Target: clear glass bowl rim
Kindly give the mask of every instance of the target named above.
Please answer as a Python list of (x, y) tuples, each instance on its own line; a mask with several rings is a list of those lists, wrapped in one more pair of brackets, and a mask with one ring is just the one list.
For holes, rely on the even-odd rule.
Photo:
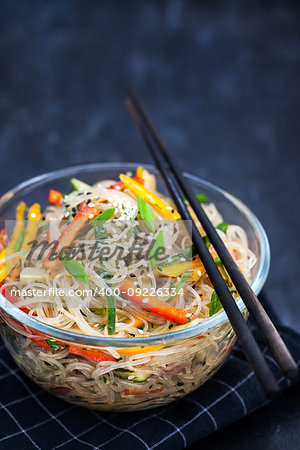
[[(63, 341), (94, 347), (129, 347), (155, 345), (173, 343), (200, 335), (214, 327), (228, 322), (227, 314), (223, 311), (204, 321), (198, 325), (182, 330), (159, 335), (133, 338), (124, 338), (102, 337), (90, 336), (59, 329), (43, 323), (25, 313), (17, 308), (7, 307), (5, 297), (0, 293), (0, 308), (11, 317), (20, 323), (46, 335), (50, 336)], [(209, 189), (224, 196), (237, 207), (249, 223), (258, 239), (260, 257), (257, 272), (251, 286), (257, 296), (261, 290), (268, 276), (271, 256), (269, 242), (265, 231), (261, 223), (251, 210), (241, 201), (220, 187), (209, 181), (202, 178), (185, 172), (184, 175), (190, 181), (196, 183), (200, 183)], [(131, 162), (114, 162), (112, 163), (89, 163), (65, 168), (39, 175), (19, 184), (10, 190), (0, 198), (0, 209), (18, 193), (34, 184), (37, 187), (41, 184), (54, 180), (59, 177), (69, 176), (70, 177), (81, 171), (108, 170), (113, 169), (132, 170), (132, 166), (142, 165), (151, 171), (157, 171), (154, 165), (150, 164)], [(242, 312), (245, 308), (245, 305), (240, 297), (237, 301), (237, 305)]]

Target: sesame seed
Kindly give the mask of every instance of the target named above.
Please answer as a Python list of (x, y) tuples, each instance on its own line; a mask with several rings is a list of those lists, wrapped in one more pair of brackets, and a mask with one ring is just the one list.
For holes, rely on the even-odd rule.
[(172, 211), (173, 211), (172, 207), (171, 206), (167, 206), (166, 209)]
[(144, 300), (143, 298), (143, 303), (149, 303), (149, 298), (145, 298)]
[(88, 206), (91, 201), (91, 199), (89, 199), (87, 200), (87, 204)]
[(199, 271), (198, 269), (197, 273), (200, 277), (202, 273), (200, 270)]
[(175, 212), (173, 208), (171, 211), (171, 213), (174, 213)]
[(130, 277), (135, 277), (137, 276), (133, 273), (130, 273)]
[(89, 195), (93, 193), (92, 192), (88, 192), (85, 194)]
[(74, 207), (72, 207), (72, 212), (76, 212), (76, 208)]
[(96, 205), (94, 203), (90, 202), (88, 203), (88, 207), (93, 207)]
[(88, 217), (89, 219), (93, 219), (94, 217), (94, 215), (93, 214), (89, 214)]
[(186, 260), (184, 259), (186, 258), (182, 257), (181, 256), (180, 261), (184, 262)]

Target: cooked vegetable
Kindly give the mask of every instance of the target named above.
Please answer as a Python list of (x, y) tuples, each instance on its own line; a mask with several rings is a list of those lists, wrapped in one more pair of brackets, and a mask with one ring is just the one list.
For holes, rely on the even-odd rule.
[[(136, 317), (134, 321), (133, 327), (134, 326), (136, 328), (142, 328), (140, 327), (144, 326), (144, 321), (141, 319), (137, 317)], [(126, 323), (130, 324), (132, 322), (129, 318), (126, 322)]]
[(66, 255), (62, 255), (61, 258), (63, 262), (65, 268), (69, 274), (78, 279), (84, 282), (85, 284), (90, 285), (90, 283), (85, 271), (84, 266), (79, 262), (75, 260), (70, 258)]
[(127, 280), (124, 280), (121, 285), (120, 288), (121, 293), (129, 300), (145, 309), (150, 311), (157, 316), (162, 317), (180, 324), (185, 324), (198, 317), (193, 314), (186, 311), (178, 308), (174, 308), (168, 305), (164, 302), (155, 297), (148, 298), (142, 295), (143, 294), (138, 295), (136, 291), (136, 286)]
[(183, 275), (180, 275), (177, 279), (173, 281), (171, 285), (171, 289), (175, 289), (175, 293), (172, 293), (168, 299), (165, 302), (170, 303), (176, 298), (182, 288), (183, 289), (187, 284), (191, 284), (194, 283), (193, 278), (192, 280), (192, 275), (191, 270)]
[(115, 358), (109, 353), (104, 351), (91, 349), (86, 349), (82, 348), (72, 345), (70, 345), (68, 349), (71, 354), (77, 355), (95, 362), (111, 361), (115, 361)]
[(208, 248), (211, 246), (211, 243), (207, 235), (205, 235), (204, 237), (203, 235), (203, 240), (205, 244)]
[(209, 311), (209, 316), (211, 316), (215, 314), (220, 310), (223, 308), (221, 303), (217, 295), (216, 291), (215, 290), (212, 294), (211, 299)]
[[(35, 202), (30, 208), (28, 214), (28, 220), (23, 240), (20, 251), (24, 251), (29, 249), (32, 242), (35, 240), (41, 218), (41, 209), (39, 204)], [(21, 258), (19, 257), (12, 261), (14, 266), (13, 271), (9, 270), (7, 266), (6, 269), (7, 273), (9, 273), (12, 278), (19, 278), (21, 270), (20, 263), (21, 265)]]
[(26, 227), (24, 239), (21, 248), (22, 252), (24, 250), (28, 250), (28, 247), (32, 241), (34, 241), (36, 237), (39, 225), (39, 221), (41, 220), (41, 208), (39, 204), (35, 202), (30, 208), (28, 214), (28, 222)]
[(197, 282), (206, 272), (205, 268), (200, 259), (198, 255), (191, 261), (187, 261), (172, 265), (172, 266), (159, 267), (159, 273), (162, 275), (175, 278), (180, 276), (190, 271), (191, 273), (191, 279), (193, 284)]
[(21, 271), (20, 276), (20, 282), (24, 285), (34, 282), (38, 282), (42, 283), (46, 281), (46, 276), (47, 274), (45, 269), (32, 267), (26, 267)]
[(146, 201), (142, 199), (139, 195), (136, 196), (139, 210), (139, 212), (140, 216), (149, 230), (150, 232), (155, 233), (154, 216), (153, 212), (151, 208)]
[[(5, 259), (3, 258), (8, 257), (16, 252), (15, 246), (19, 244), (21, 238), (24, 239), (24, 216), (26, 205), (24, 202), (20, 202), (16, 209), (16, 221), (12, 235), (11, 239), (5, 250), (1, 250), (0, 259)], [(8, 275), (16, 264), (16, 259), (11, 259), (0, 265), (0, 282)]]
[(17, 252), (21, 249), (22, 245), (25, 235), (25, 229), (23, 229), (25, 228), (21, 229), (19, 236), (16, 241), (15, 245), (14, 246), (14, 250)]
[(164, 345), (153, 345), (155, 346), (137, 347), (128, 347), (116, 348), (119, 354), (129, 356), (145, 353), (153, 352), (159, 349), (164, 348)]
[(52, 249), (46, 258), (43, 263), (43, 268), (52, 270), (58, 265), (59, 259), (50, 260), (49, 258), (55, 251), (59, 254), (62, 249), (69, 246), (73, 241), (80, 230), (85, 226), (85, 222), (89, 220), (93, 219), (98, 216), (101, 211), (101, 204), (96, 204), (90, 203), (83, 207), (76, 215), (73, 220), (66, 228), (60, 237), (56, 249)]
[(182, 252), (169, 257), (165, 260), (159, 264), (159, 268), (162, 268), (175, 265), (185, 261), (191, 261), (192, 257), (196, 256), (195, 254), (195, 250), (194, 246), (191, 246), (186, 249)]
[[(113, 185), (108, 187), (107, 189), (112, 189), (116, 190), (121, 191), (125, 190), (126, 187), (123, 181), (120, 181), (113, 184)], [(144, 184), (144, 180), (142, 178), (138, 177), (133, 177), (132, 179), (136, 181), (138, 183), (142, 185)]]
[(48, 202), (48, 203), (56, 205), (62, 202), (63, 198), (63, 197), (62, 193), (56, 190), (52, 189), (50, 191), (49, 189)]
[(156, 190), (156, 180), (155, 176), (148, 171), (148, 170), (141, 166), (139, 166), (138, 168), (137, 166), (136, 174), (137, 178), (139, 178), (143, 179), (144, 183), (144, 187), (149, 190), (155, 192)]
[(49, 346), (51, 349), (52, 350), (55, 352), (61, 349), (61, 345), (57, 343), (54, 339), (48, 338), (50, 339), (46, 339), (45, 341)]
[(164, 235), (161, 229), (158, 233), (153, 245), (149, 253), (149, 255), (151, 263), (152, 268), (156, 267), (157, 262), (161, 257), (165, 249), (164, 239)]
[(116, 305), (115, 298), (112, 296), (108, 295), (106, 296), (107, 312), (107, 327), (108, 335), (113, 335), (115, 332), (116, 312)]
[(152, 375), (150, 374), (141, 373), (130, 370), (122, 369), (121, 368), (113, 371), (115, 376), (116, 376), (123, 379), (135, 382), (144, 382)]
[(122, 174), (121, 173), (120, 178), (124, 183), (127, 188), (136, 195), (138, 195), (144, 200), (152, 206), (159, 212), (167, 218), (174, 220), (177, 220), (181, 218), (178, 212), (166, 203), (159, 197), (157, 195), (146, 189), (134, 180)]
[(71, 185), (73, 186), (74, 190), (79, 191), (83, 191), (81, 192), (88, 191), (91, 189), (91, 186), (88, 184), (78, 179), (74, 178), (73, 177), (70, 181)]
[(218, 229), (222, 231), (226, 234), (228, 227), (228, 223), (224, 222), (221, 222), (217, 227), (216, 225), (216, 229)]
[(101, 240), (101, 239), (106, 237), (106, 233), (105, 229), (102, 224), (113, 216), (115, 211), (115, 208), (110, 208), (102, 212), (94, 219), (92, 221), (94, 228), (95, 237), (96, 241)]
[(196, 194), (196, 197), (199, 203), (205, 203), (209, 200), (208, 196), (201, 194)]

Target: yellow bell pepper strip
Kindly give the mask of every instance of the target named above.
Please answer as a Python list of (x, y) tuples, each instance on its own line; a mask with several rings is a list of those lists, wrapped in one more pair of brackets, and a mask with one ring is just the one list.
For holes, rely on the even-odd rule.
[(81, 229), (85, 226), (86, 222), (93, 219), (99, 215), (101, 211), (101, 204), (96, 204), (90, 203), (87, 205), (82, 207), (78, 213), (77, 213), (72, 221), (65, 229), (60, 237), (58, 241), (58, 245), (51, 250), (48, 255), (43, 262), (42, 266), (43, 268), (53, 270), (57, 265), (60, 259), (49, 260), (50, 255), (55, 252), (60, 252), (64, 247), (68, 247), (72, 242)]
[[(125, 184), (121, 181), (114, 183), (113, 185), (108, 187), (107, 189), (111, 189), (115, 190), (122, 191), (126, 188)], [(133, 179), (137, 182), (142, 185), (144, 184), (144, 180), (142, 178), (138, 177), (133, 177)]]
[(149, 191), (155, 192), (156, 190), (156, 180), (155, 175), (151, 174), (148, 170), (141, 166), (138, 166), (136, 170), (136, 177), (141, 178), (144, 180), (144, 186), (145, 188), (151, 190)]
[[(23, 251), (28, 250), (31, 242), (35, 240), (38, 231), (39, 225), (41, 218), (41, 208), (38, 203), (34, 203), (30, 208), (27, 216), (28, 220), (23, 241), (20, 250)], [(20, 264), (21, 258), (17, 258), (16, 260), (12, 260), (15, 267), (10, 275), (15, 278), (19, 277), (21, 271)], [(7, 270), (7, 274), (11, 272)]]
[(27, 250), (28, 248), (28, 244), (35, 239), (39, 227), (39, 223), (41, 219), (41, 208), (39, 204), (38, 203), (34, 203), (30, 208), (28, 214), (28, 222), (26, 228), (24, 239), (21, 247), (21, 251)]
[[(9, 289), (5, 288), (2, 293), (6, 300), (12, 304), (18, 303), (19, 299), (15, 297), (10, 293)], [(20, 307), (19, 309), (27, 314), (31, 313), (30, 312), (30, 310), (28, 307), (24, 306), (25, 307)], [(0, 283), (0, 287), (4, 286), (2, 285), (4, 284)], [(35, 314), (34, 314), (32, 315), (37, 315)]]
[(181, 218), (180, 214), (174, 209), (169, 205), (165, 203), (162, 199), (155, 194), (148, 190), (131, 178), (121, 174), (120, 179), (129, 190), (136, 195), (138, 195), (144, 200), (152, 206), (160, 213), (167, 218), (173, 220), (177, 220)]
[[(139, 328), (143, 326), (144, 326), (144, 321), (142, 319), (135, 317), (135, 320), (133, 324), (134, 327)], [(131, 324), (132, 322), (131, 320), (127, 320), (126, 322), (127, 324)]]
[(138, 166), (136, 170), (136, 177), (140, 178), (144, 178), (143, 177), (144, 168), (142, 166)]
[[(9, 243), (5, 250), (2, 251), (0, 255), (0, 260), (11, 255), (15, 252), (15, 246), (21, 234), (24, 229), (24, 213), (26, 208), (26, 204), (24, 202), (20, 202), (17, 206), (16, 211), (16, 221), (10, 242)], [(15, 260), (10, 260), (5, 263), (1, 264), (0, 269), (0, 282), (5, 278), (7, 274), (9, 274), (12, 269), (15, 265)]]
[(158, 267), (159, 273), (162, 275), (176, 278), (187, 272), (192, 269), (191, 279), (193, 283), (197, 282), (206, 272), (205, 268), (200, 260), (199, 255), (191, 261), (186, 261), (176, 264), (169, 266), (162, 267)]
[[(5, 279), (6, 275), (5, 267), (5, 263), (4, 263), (0, 265), (0, 282), (1, 282)], [(5, 257), (5, 249), (1, 251), (0, 256), (0, 260), (4, 259)]]
[(134, 355), (148, 352), (152, 352), (165, 347), (164, 345), (152, 345), (154, 346), (140, 347), (130, 347), (116, 348), (116, 350), (119, 354), (123, 355), (130, 356)]
[(128, 280), (124, 280), (121, 284), (120, 291), (124, 297), (130, 300), (134, 303), (158, 316), (166, 319), (180, 324), (184, 324), (189, 322), (197, 318), (197, 316), (182, 309), (175, 308), (155, 297), (148, 298), (142, 295), (137, 294), (136, 290), (136, 286)]

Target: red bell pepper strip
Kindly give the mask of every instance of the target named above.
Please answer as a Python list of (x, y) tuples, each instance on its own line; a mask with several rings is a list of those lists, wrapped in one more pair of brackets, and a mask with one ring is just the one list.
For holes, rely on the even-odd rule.
[[(31, 337), (31, 339), (41, 347), (48, 350), (52, 350), (52, 349), (48, 344), (45, 339), (41, 339), (38, 337)], [(5, 289), (3, 293), (4, 297), (12, 304), (15, 304), (19, 300), (11, 294), (8, 289)], [(44, 336), (43, 334), (37, 331), (30, 328), (26, 327), (30, 333), (40, 336)], [(27, 314), (29, 314), (30, 310), (28, 307), (24, 306), (25, 307), (20, 307), (19, 309)], [(1, 282), (0, 284), (0, 288), (2, 286)], [(48, 339), (46, 336), (44, 337)], [(63, 348), (64, 347), (60, 348), (63, 349)], [(63, 344), (58, 344), (61, 345)]]
[(167, 303), (162, 301), (156, 297), (146, 297), (141, 294), (139, 296), (136, 292), (136, 288), (134, 284), (127, 280), (124, 280), (120, 286), (120, 290), (123, 295), (134, 303), (143, 308), (150, 311), (154, 314), (158, 316), (177, 323), (181, 324), (185, 324), (197, 318), (197, 316), (182, 309), (172, 307)]
[(60, 203), (63, 199), (63, 196), (61, 192), (51, 189), (49, 191), (48, 199), (48, 203), (53, 204), (55, 205)]
[[(112, 189), (116, 190), (123, 191), (126, 187), (123, 181), (120, 181), (113, 184), (113, 185), (107, 188), (108, 189)], [(144, 184), (144, 180), (142, 178), (138, 177), (133, 177), (131, 178), (137, 182), (142, 185)]]
[(72, 221), (65, 229), (60, 237), (58, 241), (58, 245), (51, 250), (48, 255), (43, 262), (42, 266), (43, 268), (53, 270), (57, 265), (60, 259), (49, 260), (50, 255), (55, 252), (59, 254), (62, 249), (69, 246), (75, 238), (79, 231), (85, 226), (85, 222), (93, 219), (98, 216), (101, 211), (101, 204), (96, 204), (90, 203), (83, 207), (76, 215)]
[(56, 387), (55, 389), (54, 387), (54, 392), (66, 392), (64, 391), (68, 392), (73, 390), (67, 387)]
[[(4, 289), (3, 293), (2, 293), (3, 295), (10, 303), (14, 304), (18, 302), (19, 300), (10, 293), (8, 289)], [(19, 309), (28, 314), (30, 311), (30, 309), (28, 307), (24, 306), (25, 307), (20, 307)], [(0, 287), (4, 284), (0, 283)]]
[(104, 351), (93, 349), (86, 349), (80, 348), (76, 346), (70, 345), (68, 351), (69, 349), (69, 353), (84, 357), (85, 358), (95, 362), (111, 361), (115, 361), (117, 359), (114, 357), (110, 354)]

